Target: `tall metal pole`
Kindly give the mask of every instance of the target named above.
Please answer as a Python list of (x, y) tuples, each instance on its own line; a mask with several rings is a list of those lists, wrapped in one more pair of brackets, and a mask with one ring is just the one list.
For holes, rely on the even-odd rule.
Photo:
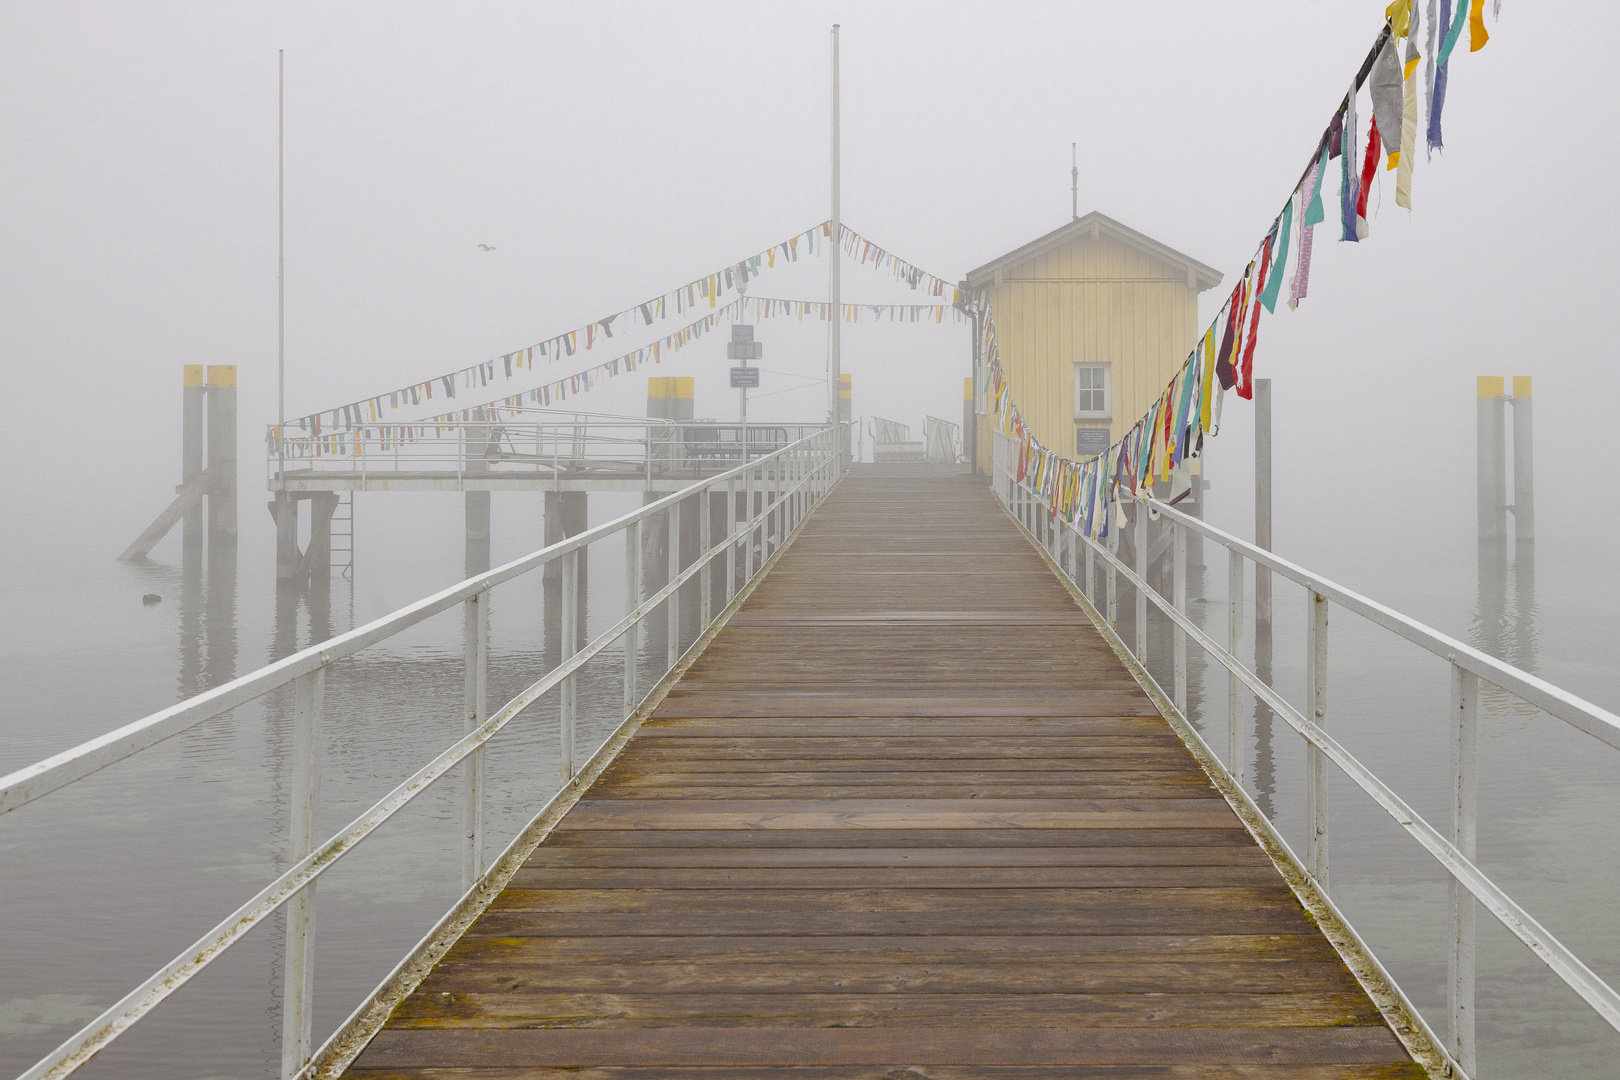
[(841, 284), (840, 133), (839, 78), (839, 23), (832, 26), (832, 136), (831, 159), (831, 236), (832, 244), (830, 278), (831, 305), (830, 348), (830, 395), (828, 421), (830, 425), (838, 423), (840, 417), (842, 380), (841, 363), (841, 327), (842, 319)]
[(278, 474), (285, 474), (284, 442), (285, 438), (285, 304), (284, 265), (284, 50), (278, 50), (278, 414), (277, 437), (278, 459)]

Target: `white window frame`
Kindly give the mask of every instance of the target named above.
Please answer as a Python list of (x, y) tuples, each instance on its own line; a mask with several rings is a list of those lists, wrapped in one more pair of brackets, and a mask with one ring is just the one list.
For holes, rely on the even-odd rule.
[[(1112, 417), (1111, 364), (1103, 363), (1074, 363), (1074, 414), (1076, 419), (1100, 419)], [(1081, 393), (1091, 394), (1096, 388), (1081, 386), (1080, 374), (1082, 370), (1091, 371), (1101, 371), (1103, 375), (1102, 393), (1103, 409), (1081, 409)]]

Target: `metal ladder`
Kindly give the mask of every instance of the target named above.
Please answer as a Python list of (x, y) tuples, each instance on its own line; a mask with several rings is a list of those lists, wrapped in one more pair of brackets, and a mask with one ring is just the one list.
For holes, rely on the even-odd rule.
[(352, 581), (354, 564), (354, 505), (352, 492), (340, 493), (340, 499), (331, 519), (330, 542), (331, 568), (343, 578)]

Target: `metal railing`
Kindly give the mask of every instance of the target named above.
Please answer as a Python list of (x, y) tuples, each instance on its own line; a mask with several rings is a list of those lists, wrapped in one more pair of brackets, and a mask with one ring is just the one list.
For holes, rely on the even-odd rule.
[[(993, 487), (999, 499), (1079, 591), (1110, 639), (1136, 659), (1140, 673), (1174, 712), (1178, 728), (1224, 775), (1230, 790), (1269, 829), (1278, 848), (1293, 862), (1350, 932), (1413, 1019), (1445, 1055), (1451, 1072), (1469, 1077), (1475, 1072), (1475, 904), (1481, 905), (1615, 1030), (1620, 1032), (1620, 995), (1476, 866), (1476, 771), (1480, 683), (1484, 681), (1619, 750), (1620, 716), (1149, 496), (1135, 497), (1134, 567), (1119, 559), (1120, 528), (1112, 529), (1104, 542), (1095, 541), (1054, 512), (1050, 504), (1012, 475), (1010, 441), (998, 432), (993, 450)], [(1446, 1038), (1439, 1040), (1336, 908), (1329, 894), (1330, 826), (1327, 764), (1332, 763), (1437, 861), (1448, 876), (1449, 947)], [(1327, 675), (1329, 614), (1335, 607), (1392, 633), (1445, 661), (1450, 666), (1450, 830), (1444, 832), (1421, 817), (1404, 799), (1329, 734)], [(1307, 746), (1305, 857), (1300, 860), (1247, 792), (1238, 698), (1240, 683), (1304, 738)], [(1240, 659), (1245, 563), (1253, 563), (1255, 576), (1275, 574), (1305, 588), (1307, 597), (1305, 708), (1297, 709)], [(1227, 641), (1222, 644), (1188, 614), (1187, 536), (1191, 532), (1228, 551)], [(1227, 742), (1224, 758), (1211, 749), (1187, 718), (1189, 640), (1229, 672)], [(1168, 599), (1150, 585), (1142, 522), (1150, 513), (1169, 524), (1172, 594)], [(1150, 604), (1171, 622), (1171, 692), (1166, 694), (1148, 669), (1147, 609)], [(1134, 642), (1128, 644), (1118, 633), (1120, 579), (1135, 591)]]
[(936, 463), (955, 464), (961, 460), (960, 445), (960, 428), (958, 424), (929, 415), (925, 415), (925, 460)]
[[(597, 414), (560, 415), (552, 411), (502, 408), (463, 420), (407, 423), (378, 421), (316, 434), (291, 433), (278, 443), (273, 425), (266, 431), (266, 475), (273, 488), (280, 481), (335, 473), (360, 482), (413, 476), (464, 480), (473, 476), (540, 479), (595, 478), (651, 479), (655, 475), (701, 476), (743, 461), (742, 426), (722, 422), (620, 417)], [(755, 423), (748, 425), (747, 457), (763, 457), (822, 429), (824, 424)]]
[[(311, 1054), (315, 885), (319, 877), (381, 825), (461, 762), (467, 763), (462, 814), (462, 904), (492, 872), (484, 853), (484, 746), (542, 695), (559, 692), (560, 786), (529, 827), (576, 784), (582, 768), (575, 744), (578, 672), (613, 643), (624, 640), (624, 723), (630, 722), (653, 687), (639, 684), (637, 630), (662, 607), (669, 624), (666, 675), (679, 664), (681, 588), (696, 579), (700, 602), (694, 648), (714, 622), (712, 564), (722, 560), (727, 606), (751, 582), (840, 478), (844, 469), (838, 428), (824, 428), (759, 459), (709, 478), (630, 513), (441, 591), (395, 612), (0, 779), (0, 813), (7, 813), (279, 688), (291, 685), (294, 699), (289, 868), (211, 930), (26, 1072), (20, 1080), (40, 1080), (70, 1075), (281, 907), (287, 907), (281, 1074), (286, 1078), (307, 1076), (317, 1055)], [(315, 820), (320, 798), (319, 748), (326, 671), (331, 665), (458, 606), (464, 610), (464, 734), (354, 820), (324, 840), (317, 840)], [(494, 712), (487, 703), (490, 590), (561, 561), (562, 661)], [(592, 543), (624, 533), (629, 612), (598, 636), (579, 646), (580, 556)], [(642, 532), (661, 521), (668, 528), (668, 582), (642, 600)], [(683, 566), (679, 541), (681, 506), (697, 500), (700, 532), (696, 557)], [(716, 494), (726, 499), (728, 532), (713, 543), (709, 505)], [(360, 1015), (359, 1009), (327, 1044), (328, 1048)]]

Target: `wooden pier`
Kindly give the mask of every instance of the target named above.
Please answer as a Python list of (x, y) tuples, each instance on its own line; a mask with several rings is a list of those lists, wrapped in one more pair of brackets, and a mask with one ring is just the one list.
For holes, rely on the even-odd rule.
[(1105, 1077), (1126, 1080), (1204, 1077), (1309, 1080), (1422, 1077), (1371, 1001), (1166, 722), (980, 481), (914, 466), (857, 469), (814, 515), (778, 564), (613, 763), (350, 1068), (365, 1080), (414, 1077), (712, 1080), (791, 1075), (809, 1080)]

